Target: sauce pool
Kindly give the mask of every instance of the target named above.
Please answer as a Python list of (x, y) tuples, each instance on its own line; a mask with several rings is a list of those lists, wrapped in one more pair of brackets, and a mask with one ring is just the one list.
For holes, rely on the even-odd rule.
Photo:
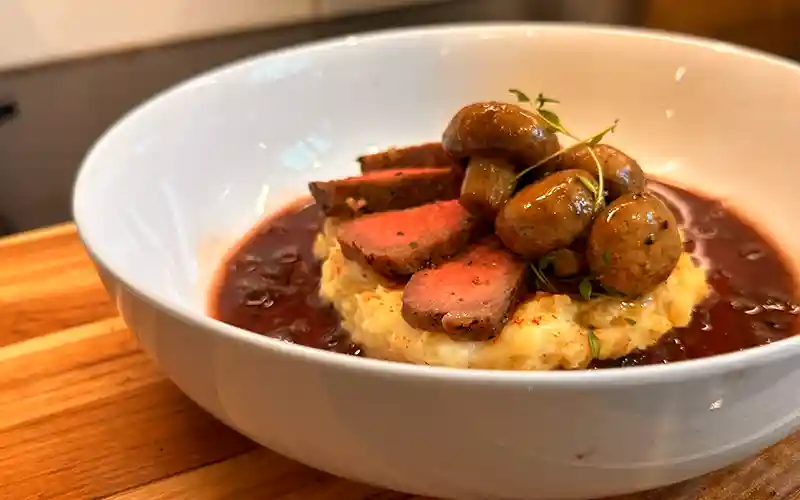
[(712, 291), (703, 303), (696, 308), (687, 327), (674, 329), (651, 348), (632, 353), (620, 359), (597, 361), (595, 367), (613, 367), (663, 363), (706, 357), (764, 345), (794, 335), (798, 330), (798, 307), (795, 303), (797, 287), (793, 273), (783, 260), (780, 252), (752, 227), (720, 202), (658, 181), (648, 180), (648, 187), (664, 200), (676, 216), (685, 238), (685, 248), (706, 270), (707, 279)]
[(224, 322), (240, 328), (282, 340), (321, 349), (348, 354), (360, 355), (360, 349), (350, 342), (348, 333), (341, 327), (338, 315), (331, 306), (323, 302), (318, 295), (321, 267), (313, 252), (313, 244), (324, 223), (324, 215), (315, 205), (306, 203), (288, 206), (262, 223), (224, 264), (221, 279), (211, 299), (211, 315)]
[[(686, 238), (685, 247), (705, 268), (712, 291), (707, 299), (695, 309), (690, 326), (675, 329), (666, 335), (654, 346), (618, 359), (597, 361), (592, 367), (601, 368), (665, 363), (706, 357), (763, 345), (794, 335), (798, 330), (798, 307), (795, 302), (797, 286), (793, 274), (780, 255), (756, 230), (719, 202), (658, 181), (648, 180), (649, 188), (664, 199), (676, 215)], [(264, 222), (242, 242), (237, 251), (225, 262), (210, 301), (210, 314), (221, 321), (260, 334), (316, 348), (353, 355), (361, 355), (360, 349), (350, 341), (333, 308), (319, 300), (320, 265), (313, 254), (313, 244), (325, 221), (322, 213), (315, 205), (306, 203), (287, 207)]]

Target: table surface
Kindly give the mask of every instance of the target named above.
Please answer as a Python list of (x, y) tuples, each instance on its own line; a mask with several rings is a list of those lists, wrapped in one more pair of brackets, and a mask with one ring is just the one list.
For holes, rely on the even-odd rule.
[[(342, 480), (311, 469), (266, 450), (221, 424), (186, 398), (140, 350), (110, 302), (71, 223), (0, 239), (0, 456), (0, 500), (87, 499), (142, 500), (281, 499), (388, 500), (417, 498)], [(664, 489), (623, 497), (614, 500), (800, 500), (800, 432), (736, 467)]]

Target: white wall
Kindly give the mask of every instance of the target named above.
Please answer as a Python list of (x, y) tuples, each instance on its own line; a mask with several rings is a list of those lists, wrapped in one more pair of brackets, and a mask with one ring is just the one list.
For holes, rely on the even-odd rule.
[(0, 70), (23, 67), (58, 60), (123, 50), (172, 41), (243, 30), (259, 27), (305, 21), (359, 11), (395, 7), (401, 5), (425, 3), (436, 0), (0, 0)]

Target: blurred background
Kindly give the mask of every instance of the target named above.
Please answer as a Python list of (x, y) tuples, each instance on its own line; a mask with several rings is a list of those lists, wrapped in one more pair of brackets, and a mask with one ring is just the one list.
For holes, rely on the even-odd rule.
[(0, 236), (69, 220), (71, 184), (83, 156), (94, 140), (124, 112), (160, 90), (197, 73), (246, 56), (281, 47), (332, 36), (402, 26), (481, 21), (569, 21), (650, 27), (711, 37), (742, 44), (800, 61), (800, 0), (185, 0), (9, 0), (0, 3)]

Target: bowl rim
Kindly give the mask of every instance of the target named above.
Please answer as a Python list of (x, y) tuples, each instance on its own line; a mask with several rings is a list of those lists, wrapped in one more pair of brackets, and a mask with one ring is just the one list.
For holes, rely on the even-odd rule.
[(257, 54), (233, 61), (190, 77), (151, 96), (124, 114), (95, 140), (82, 161), (72, 187), (72, 211), (79, 238), (93, 261), (141, 300), (197, 328), (279, 355), (371, 376), (396, 377), (429, 380), (444, 380), (451, 383), (553, 386), (580, 389), (599, 386), (636, 386), (646, 384), (670, 383), (708, 377), (766, 364), (800, 354), (800, 334), (773, 343), (725, 354), (664, 364), (587, 370), (531, 371), (497, 370), (427, 366), (345, 355), (296, 344), (291, 344), (233, 326), (191, 309), (137, 283), (135, 277), (123, 275), (109, 265), (102, 255), (102, 241), (87, 235), (85, 217), (81, 208), (81, 200), (91, 195), (87, 187), (92, 172), (100, 167), (97, 158), (108, 139), (119, 129), (179, 93), (230, 73), (242, 71), (263, 61), (291, 57), (301, 54), (326, 52), (354, 44), (375, 43), (412, 38), (445, 37), (449, 34), (476, 34), (490, 31), (500, 34), (516, 35), (520, 32), (577, 32), (602, 36), (661, 40), (726, 53), (780, 67), (794, 73), (800, 80), (800, 63), (763, 51), (713, 39), (655, 29), (572, 22), (472, 22), (468, 23), (447, 23), (369, 31), (299, 44)]

